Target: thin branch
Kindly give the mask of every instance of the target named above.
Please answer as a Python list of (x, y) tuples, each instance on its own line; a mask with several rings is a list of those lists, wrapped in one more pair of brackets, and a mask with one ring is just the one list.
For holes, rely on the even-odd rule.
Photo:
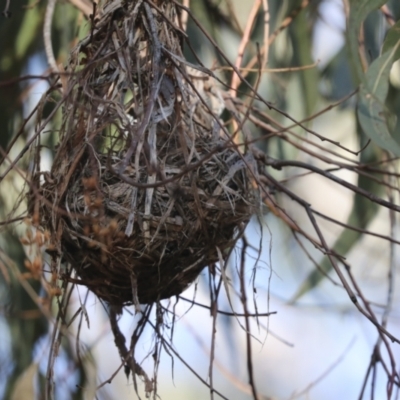
[[(250, 37), (251, 32), (254, 25), (257, 14), (262, 3), (262, 0), (255, 0), (252, 8), (248, 17), (246, 26), (244, 31), (242, 37), (238, 50), (238, 54), (235, 62), (235, 66), (234, 70), (238, 70), (241, 66), (245, 50), (248, 44)], [(230, 86), (230, 93), (232, 97), (236, 97), (237, 89), (241, 81), (241, 77), (237, 74), (233, 73), (233, 74)], [(262, 68), (262, 66), (259, 67)]]
[(47, 60), (53, 72), (59, 74), (59, 69), (56, 62), (52, 46), (51, 29), (52, 31), (52, 22), (55, 6), (57, 0), (48, 0), (46, 10), (44, 22), (43, 31), (44, 44)]
[(241, 301), (243, 308), (244, 312), (246, 340), (246, 347), (247, 367), (249, 382), (254, 400), (258, 400), (257, 392), (253, 370), (252, 351), (252, 338), (248, 311), (247, 306), (247, 298), (245, 284), (245, 265), (246, 243), (243, 239), (242, 242), (243, 248), (241, 252), (240, 269), (240, 275), (239, 273), (240, 283)]
[(2, 15), (7, 18), (10, 18), (12, 13), (9, 11), (10, 1), (11, 0), (6, 0), (6, 4), (4, 10), (3, 9)]
[(373, 202), (387, 208), (400, 212), (400, 206), (399, 206), (388, 201), (382, 199), (370, 192), (357, 186), (350, 183), (330, 173), (312, 165), (303, 162), (286, 160), (281, 161), (279, 160), (274, 160), (268, 156), (268, 161), (266, 161), (266, 165), (270, 166), (278, 170), (288, 166), (301, 168), (306, 169), (312, 171), (333, 181), (349, 189), (358, 194), (359, 194)]

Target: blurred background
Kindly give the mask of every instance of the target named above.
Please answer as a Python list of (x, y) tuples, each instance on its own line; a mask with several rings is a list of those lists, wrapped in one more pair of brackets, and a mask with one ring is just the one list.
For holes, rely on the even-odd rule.
[[(248, 310), (254, 313), (274, 313), (251, 320), (253, 368), (259, 399), (387, 399), (388, 372), (382, 366), (400, 358), (399, 344), (390, 344), (379, 352), (380, 362), (370, 363), (382, 343), (376, 327), (357, 310), (321, 252), (294, 232), (282, 218), (265, 208), (249, 222), (245, 235), (251, 249), (247, 251), (245, 276), (249, 294)], [(13, 0), (9, 6), (10, 17), (1, 16), (0, 89), (1, 153), (0, 212), (2, 218), (0, 238), (0, 399), (43, 399), (41, 389), (46, 376), (57, 304), (48, 305), (39, 281), (26, 276), (26, 259), (34, 260), (34, 249), (23, 241), (31, 227), (22, 219), (26, 215), (24, 171), (29, 171), (29, 151), (12, 172), (6, 173), (11, 163), (28, 144), (36, 125), (34, 110), (48, 86), (45, 80), (35, 78), (48, 72), (42, 32), (46, 3), (33, 0)], [(311, 150), (306, 138), (350, 162), (375, 163), (390, 159), (390, 188), (376, 189), (374, 184), (362, 182), (357, 171), (329, 165), (325, 160), (276, 138), (264, 140), (262, 129), (254, 124), (248, 124), (261, 150), (278, 159), (303, 161), (331, 172), (337, 177), (398, 204), (398, 163), (394, 156), (371, 143), (364, 155), (356, 154), (366, 140), (357, 121), (355, 96), (346, 98), (359, 86), (349, 52), (349, 34), (346, 27), (350, 4), (342, 0), (306, 1), (269, 1), (269, 37), (277, 33), (269, 48), (268, 62), (261, 74), (259, 93), (276, 107), (300, 122), (313, 115), (306, 123), (308, 129), (330, 139), (329, 143), (320, 141), (299, 126), (292, 129), (304, 146)], [(351, 190), (322, 176), (293, 167), (273, 172), (275, 178), (319, 212), (342, 223), (358, 227), (361, 231), (356, 233), (322, 218), (318, 220), (328, 244), (345, 257), (359, 287), (380, 322), (387, 315), (386, 329), (398, 338), (400, 334), (400, 293), (398, 245), (392, 242), (400, 240), (397, 215), (386, 208), (360, 201)], [(116, 373), (121, 363), (104, 305), (92, 294), (79, 287), (72, 292), (69, 309), (72, 322), (65, 332), (55, 365), (56, 399), (136, 399), (134, 383), (122, 370)], [(208, 388), (213, 326), (209, 308), (210, 300), (208, 273), (206, 269), (195, 283), (176, 300), (162, 301), (174, 308), (175, 318), (166, 323), (163, 332), (175, 349), (164, 349), (158, 369), (158, 395), (164, 399), (205, 399), (211, 396)], [(214, 388), (228, 399), (252, 399), (247, 370), (248, 354), (244, 319), (231, 310), (242, 310), (239, 296), (228, 297), (222, 292), (217, 306), (228, 314), (217, 317), (213, 366)], [(234, 64), (242, 38), (257, 2), (236, 0), (190, 0), (190, 10)], [(88, 29), (88, 22), (82, 11), (85, 2), (59, 1), (56, 6), (52, 27), (53, 48), (58, 62), (65, 63), (69, 52)], [(400, 17), (400, 3), (389, 0), (382, 9), (370, 11), (364, 21), (363, 38), (368, 65), (378, 57), (387, 31)], [(226, 63), (189, 17), (187, 31), (194, 50), (203, 63), (229, 85), (232, 71), (216, 68)], [(242, 65), (247, 65), (263, 44), (266, 27), (260, 5), (253, 22)], [(136, 350), (136, 359), (151, 376), (153, 361), (150, 351), (155, 341), (153, 328), (147, 325)], [(304, 208), (289, 198), (276, 193), (277, 201), (305, 232), (314, 232)], [(388, 106), (395, 115), (400, 114), (400, 67), (398, 61), (390, 68)], [(121, 331), (129, 338), (139, 319), (128, 307), (120, 320)], [(43, 141), (48, 145), (41, 161), (45, 170), (51, 167), (56, 136), (50, 129)], [(286, 117), (259, 104), (262, 109), (285, 126), (293, 125)], [(229, 268), (234, 272), (239, 262), (242, 242), (231, 256)], [(137, 378), (138, 392), (145, 398), (143, 383)], [(197, 63), (190, 49), (185, 49), (188, 60)], [(389, 398), (400, 398), (398, 385)], [(254, 83), (257, 73), (251, 72), (248, 79)], [(326, 272), (327, 276), (318, 273), (317, 264)], [(84, 311), (72, 318), (84, 303)], [(233, 289), (238, 284), (231, 273)], [(358, 211), (362, 214), (361, 220), (354, 217)], [(21, 76), (33, 76), (29, 79), (17, 80)]]

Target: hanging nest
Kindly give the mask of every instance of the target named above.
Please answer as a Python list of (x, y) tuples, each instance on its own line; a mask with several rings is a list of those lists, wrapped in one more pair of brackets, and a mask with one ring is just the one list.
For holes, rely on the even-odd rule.
[(223, 99), (213, 79), (208, 74), (188, 67), (181, 52), (183, 34), (179, 27), (176, 5), (168, 1), (155, 1), (152, 6), (142, 1), (120, 2), (107, 3), (94, 22), (90, 32), (71, 53), (63, 85), (63, 113), (60, 137), (52, 170), (31, 196), (43, 228), (51, 232), (52, 242), (49, 252), (69, 262), (79, 277), (75, 282), (86, 286), (102, 299), (116, 306), (150, 303), (179, 294), (189, 286), (206, 266), (225, 259), (255, 210), (256, 198), (251, 183), (255, 174), (251, 155), (239, 150), (230, 137), (219, 116), (224, 107)]

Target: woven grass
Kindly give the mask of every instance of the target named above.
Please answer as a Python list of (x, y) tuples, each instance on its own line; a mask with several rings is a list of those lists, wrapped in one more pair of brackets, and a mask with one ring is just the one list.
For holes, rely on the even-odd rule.
[(73, 51), (63, 81), (64, 102), (60, 139), (52, 169), (32, 200), (38, 204), (40, 224), (51, 233), (52, 241), (49, 251), (71, 264), (80, 279), (73, 281), (86, 286), (104, 300), (113, 305), (122, 306), (129, 304), (150, 303), (179, 294), (191, 284), (205, 267), (225, 259), (254, 212), (256, 200), (251, 184), (254, 169), (251, 156), (237, 149), (219, 117), (224, 107), (223, 99), (213, 79), (207, 74), (188, 67), (181, 52), (182, 33), (179, 27), (179, 15), (173, 2), (155, 2), (153, 6), (141, 1), (121, 3), (114, 1), (104, 7), (90, 32)]

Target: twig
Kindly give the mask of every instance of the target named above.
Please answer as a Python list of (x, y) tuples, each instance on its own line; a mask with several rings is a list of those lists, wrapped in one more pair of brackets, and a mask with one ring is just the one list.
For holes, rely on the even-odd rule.
[(114, 337), (115, 344), (120, 354), (123, 364), (127, 363), (129, 367), (134, 375), (138, 375), (142, 377), (145, 383), (146, 393), (151, 393), (153, 387), (153, 383), (148, 377), (146, 373), (143, 369), (135, 360), (132, 353), (133, 350), (132, 345), (134, 336), (132, 336), (132, 341), (130, 351), (126, 346), (126, 340), (119, 328), (117, 320), (117, 313), (114, 307), (111, 307), (110, 310), (109, 315), (111, 327)]
[[(186, 31), (187, 29), (188, 17), (189, 17), (188, 13), (184, 11), (181, 15), (181, 27), (183, 31)], [(190, 0), (183, 0), (182, 4), (187, 8), (191, 7), (190, 6)]]
[(2, 13), (4, 17), (8, 18), (11, 17), (11, 12), (9, 11), (10, 1), (11, 0), (6, 0), (6, 4), (4, 9)]
[(260, 68), (262, 68), (266, 65), (268, 64), (269, 54), (269, 46), (270, 46), (268, 38), (269, 38), (270, 26), (270, 18), (269, 5), (268, 0), (263, 0), (264, 28), (264, 36), (262, 50), (261, 57), (262, 55), (262, 62), (260, 66)]
[(252, 352), (252, 340), (248, 309), (247, 308), (247, 298), (245, 284), (245, 264), (246, 242), (242, 240), (243, 248), (241, 253), (240, 268), (240, 272), (239, 276), (240, 280), (240, 284), (241, 302), (244, 310), (246, 341), (246, 347), (247, 367), (249, 382), (252, 391), (253, 399), (257, 400), (258, 398), (253, 371)]
[[(308, 65), (296, 67), (276, 68), (255, 68), (241, 67), (238, 69), (242, 72), (251, 72), (268, 73), (272, 73), (283, 72), (281, 73), (290, 72), (303, 71), (305, 70), (314, 68), (319, 64), (320, 60), (318, 60), (313, 63)], [(222, 66), (220, 67), (216, 67), (215, 70), (220, 71), (233, 71), (233, 68), (228, 66)]]
[[(242, 61), (244, 54), (245, 49), (247, 46), (253, 26), (254, 26), (255, 20), (259, 9), (262, 3), (262, 0), (255, 0), (252, 8), (250, 12), (244, 32), (239, 46), (238, 53), (235, 63), (235, 69), (239, 70), (241, 66)], [(241, 81), (240, 76), (235, 73), (233, 74), (230, 86), (230, 93), (232, 97), (236, 97), (237, 93), (237, 89)], [(262, 66), (259, 67), (262, 68)]]
[(266, 165), (268, 165), (276, 169), (281, 169), (284, 167), (289, 166), (301, 168), (306, 169), (312, 171), (329, 179), (355, 192), (384, 207), (400, 212), (400, 206), (394, 204), (389, 201), (384, 200), (366, 190), (361, 188), (346, 181), (330, 173), (312, 165), (303, 162), (287, 160), (279, 161), (268, 157), (268, 161), (266, 161)]
[[(159, 336), (159, 339), (166, 350), (168, 352), (170, 352), (174, 354), (188, 369), (190, 371), (196, 376), (196, 378), (206, 386), (210, 388), (210, 386), (207, 381), (200, 376), (193, 368), (189, 363), (185, 361), (183, 357), (180, 354), (163, 336)], [(220, 392), (214, 388), (213, 391), (224, 400), (230, 400), (226, 397)], [(150, 321), (149, 322), (149, 323), (153, 328), (156, 332), (156, 328), (154, 324)]]
[(389, 8), (387, 4), (384, 4), (380, 9), (386, 19), (386, 20), (389, 25), (389, 26), (393, 26), (396, 22), (396, 20), (393, 14)]
[[(268, 41), (268, 49), (275, 40), (278, 35), (285, 29), (289, 26), (301, 11), (308, 6), (310, 0), (303, 0), (300, 6), (294, 10), (292, 12), (289, 16), (285, 18), (279, 27), (269, 36)], [(258, 55), (255, 55), (246, 66), (246, 68), (252, 69), (257, 62), (258, 61), (257, 56)], [(245, 78), (247, 75), (246, 71), (243, 75)], [(265, 48), (264, 51), (266, 50)]]
[[(79, 10), (88, 18), (89, 18), (93, 11), (94, 6), (84, 0), (68, 0), (69, 2)], [(94, 1), (93, 4), (96, 4)]]
[[(184, 298), (182, 295), (178, 298), (186, 302), (188, 302), (199, 307), (211, 310), (211, 306), (208, 306), (197, 302), (191, 299)], [(246, 315), (242, 313), (233, 312), (229, 312), (217, 309), (216, 312), (222, 315), (229, 316), (230, 316), (242, 317)], [(273, 312), (261, 313), (249, 313), (247, 314), (248, 316), (257, 317), (269, 317), (269, 316), (277, 314), (277, 311), (271, 311)]]
[(57, 0), (48, 0), (45, 16), (43, 30), (44, 45), (47, 58), (49, 64), (53, 72), (59, 74), (59, 69), (56, 62), (52, 46), (51, 33), (52, 26), (52, 22), (55, 6)]

